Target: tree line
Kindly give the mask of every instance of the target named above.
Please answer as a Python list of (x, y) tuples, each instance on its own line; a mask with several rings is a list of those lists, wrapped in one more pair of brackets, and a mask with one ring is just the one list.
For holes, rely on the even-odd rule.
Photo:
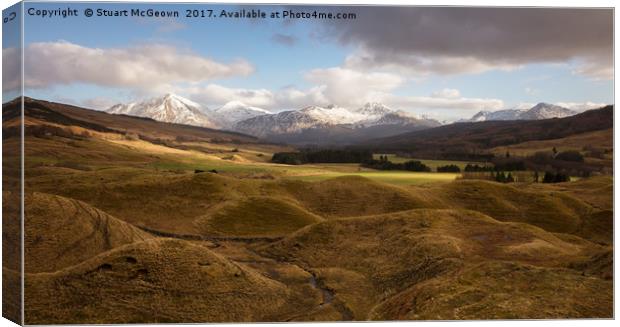
[(371, 151), (361, 150), (329, 149), (314, 150), (308, 149), (304, 149), (297, 152), (282, 152), (274, 153), (271, 161), (275, 163), (294, 165), (297, 165), (309, 163), (361, 163), (373, 160), (373, 155)]

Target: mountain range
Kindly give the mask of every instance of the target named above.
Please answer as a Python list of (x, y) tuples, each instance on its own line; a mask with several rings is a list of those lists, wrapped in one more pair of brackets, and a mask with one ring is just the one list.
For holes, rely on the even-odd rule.
[(166, 94), (165, 96), (126, 104), (116, 104), (105, 111), (109, 113), (151, 118), (158, 121), (220, 129), (230, 130), (275, 141), (279, 141), (293, 139), (292, 143), (326, 143), (328, 136), (330, 142), (345, 143), (354, 140), (389, 136), (411, 131), (442, 125), (435, 120), (424, 117), (420, 117), (401, 111), (394, 110), (380, 103), (368, 103), (361, 107), (353, 110), (333, 105), (325, 106), (309, 106), (299, 110), (291, 110), (274, 113), (264, 109), (247, 105), (239, 101), (232, 101), (215, 110), (204, 108), (199, 104), (174, 94)]
[[(235, 131), (272, 141), (299, 144), (341, 144), (354, 143), (368, 139), (381, 138), (445, 125), (430, 118), (392, 109), (385, 105), (377, 102), (367, 103), (360, 108), (350, 109), (334, 105), (324, 106), (310, 106), (297, 110), (289, 110), (273, 113), (264, 109), (247, 105), (239, 101), (232, 101), (215, 110), (208, 109), (195, 102), (173, 94), (162, 96), (144, 101), (115, 105), (106, 110), (109, 113), (151, 118), (158, 121)], [(578, 113), (559, 106), (546, 103), (540, 103), (529, 109), (510, 109), (495, 111), (480, 111), (470, 118), (458, 122), (506, 121), (511, 120), (537, 120), (568, 117)]]
[(469, 119), (462, 120), (458, 122), (498, 121), (505, 120), (537, 120), (555, 118), (562, 118), (571, 116), (577, 114), (577, 112), (560, 106), (546, 103), (539, 103), (529, 109), (509, 109), (494, 111), (481, 111), (477, 113)]

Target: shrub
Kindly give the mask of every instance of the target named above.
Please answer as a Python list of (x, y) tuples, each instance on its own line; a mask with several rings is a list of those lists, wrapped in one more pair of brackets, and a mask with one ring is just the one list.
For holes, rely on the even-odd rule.
[(566, 182), (570, 181), (570, 177), (566, 174), (560, 173), (561, 172), (556, 173), (552, 172), (546, 172), (543, 178), (543, 183), (555, 183)]
[(440, 166), (437, 167), (437, 172), (460, 172), (461, 170), (457, 165), (451, 164), (450, 165)]
[(584, 158), (582, 154), (578, 151), (571, 150), (569, 151), (565, 151), (561, 152), (556, 155), (556, 159), (559, 160), (575, 162), (583, 162)]

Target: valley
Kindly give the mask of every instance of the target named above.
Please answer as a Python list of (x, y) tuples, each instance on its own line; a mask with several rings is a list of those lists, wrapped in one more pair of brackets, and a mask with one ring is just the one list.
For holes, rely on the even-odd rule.
[[(282, 165), (271, 161), (275, 153), (295, 153), (301, 146), (215, 127), (233, 122), (213, 119), (214, 125), (191, 126), (131, 116), (121, 110), (113, 114), (34, 99), (25, 98), (25, 282), (26, 324), (164, 323), (407, 320), (613, 318), (613, 107), (609, 107), (562, 118), (531, 121), (491, 121), (440, 126), (436, 123), (390, 136), (376, 134), (346, 149), (366, 149), (372, 160), (394, 163), (418, 162), (429, 171), (376, 169), (367, 162), (322, 162)], [(19, 100), (3, 104), (3, 147), (19, 147)], [(546, 183), (521, 180), (499, 182), (485, 178), (500, 172), (531, 175), (548, 170), (566, 173), (570, 182)], [(500, 167), (507, 159), (524, 161), (523, 170), (476, 171), (478, 178), (465, 178), (467, 166)], [(5, 153), (4, 198), (9, 200), (16, 173), (15, 153)], [(555, 153), (579, 152), (583, 161), (565, 163)], [(18, 228), (19, 220), (5, 220), (5, 234)], [(534, 153), (552, 154), (543, 164), (534, 160)], [(459, 171), (437, 172), (443, 167), (454, 165)], [(314, 118), (326, 108), (307, 109)], [(364, 113), (382, 111), (378, 106), (367, 106)], [(248, 119), (277, 121), (277, 115)], [(10, 237), (5, 249), (17, 246)], [(160, 109), (178, 100), (171, 97)]]

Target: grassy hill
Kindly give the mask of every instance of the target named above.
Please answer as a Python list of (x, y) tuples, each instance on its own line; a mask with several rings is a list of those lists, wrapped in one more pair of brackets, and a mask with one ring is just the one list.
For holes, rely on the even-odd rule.
[[(548, 316), (545, 311), (536, 311), (535, 303), (551, 308), (561, 307), (554, 316), (578, 317), (590, 314), (602, 315), (610, 309), (611, 294), (603, 292), (588, 300), (588, 304), (577, 308), (571, 306), (571, 301), (578, 299), (580, 295), (572, 292), (580, 289), (581, 282), (585, 282), (600, 290), (610, 286), (610, 282), (591, 277), (587, 278), (575, 271), (556, 267), (580, 257), (588, 257), (600, 247), (590, 242), (563, 239), (553, 234), (526, 224), (503, 223), (473, 211), (425, 209), (418, 209), (391, 214), (368, 217), (332, 220), (309, 226), (280, 241), (260, 249), (268, 256), (293, 262), (315, 272), (335, 294), (335, 298), (349, 305), (349, 311), (359, 314), (354, 319), (457, 319), (479, 317), (537, 317)], [(506, 303), (491, 301), (494, 296), (501, 296), (511, 288), (523, 287), (538, 276), (543, 276), (553, 283), (539, 280), (534, 288), (522, 290), (512, 302), (527, 301), (533, 305), (505, 309)], [(403, 312), (417, 312), (419, 305), (432, 307), (431, 296), (438, 296), (437, 300), (446, 302), (442, 309), (418, 316), (404, 316)], [(502, 276), (500, 271), (522, 269), (526, 274), (516, 276), (513, 284), (505, 275), (502, 279), (489, 282), (490, 278), (478, 268)], [(453, 291), (429, 291), (421, 298), (409, 299), (415, 295), (406, 285), (415, 285), (416, 290), (427, 285), (447, 287)], [(369, 302), (347, 301), (360, 289), (368, 290)], [(464, 305), (479, 306), (471, 315), (453, 315)], [(563, 291), (572, 298), (559, 298), (552, 296), (555, 285), (563, 285)], [(451, 308), (449, 300), (455, 297), (462, 297)], [(379, 303), (379, 307), (372, 310), (369, 316), (372, 303)], [(546, 303), (537, 302), (544, 296)], [(407, 295), (407, 302), (401, 299)], [(495, 271), (489, 267), (497, 266)]]
[[(597, 176), (559, 184), (525, 183), (507, 184), (478, 180), (454, 180), (460, 175), (372, 170), (353, 164), (317, 164), (293, 166), (269, 163), (272, 153), (291, 150), (287, 146), (262, 143), (254, 138), (227, 132), (163, 123), (127, 116), (117, 116), (75, 107), (27, 99), (25, 151), (26, 229), (26, 324), (83, 323), (303, 321), (429, 319), (611, 317), (613, 249), (613, 176)], [(18, 255), (19, 227), (17, 193), (19, 167), (15, 151), (4, 152), (6, 175), (2, 210), (15, 219), (3, 219), (4, 255)], [(5, 149), (19, 149), (15, 106), (4, 105), (3, 128)], [(590, 136), (567, 136), (567, 142), (610, 136), (592, 131)], [(15, 280), (17, 265), (3, 267), (8, 280)], [(544, 143), (529, 144), (529, 148), (544, 147)], [(590, 114), (606, 116), (606, 109)], [(540, 124), (555, 124), (559, 119)]]
[[(185, 322), (262, 321), (269, 320), (290, 297), (285, 286), (214, 253), (206, 247), (172, 239), (156, 239), (120, 247), (75, 266), (47, 274), (30, 274), (26, 276), (26, 288), (25, 301), (27, 321), (32, 324), (69, 323), (86, 323)], [(54, 296), (40, 296), (50, 293)]]

